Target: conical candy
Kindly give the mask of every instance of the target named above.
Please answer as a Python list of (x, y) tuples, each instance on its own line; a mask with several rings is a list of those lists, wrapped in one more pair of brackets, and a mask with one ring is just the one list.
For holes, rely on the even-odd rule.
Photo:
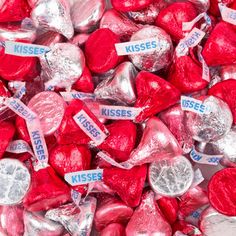
[(133, 167), (132, 169), (128, 170), (113, 167), (104, 169), (103, 175), (103, 179), (104, 183), (108, 185), (111, 189), (115, 191), (126, 204), (131, 207), (135, 207), (139, 205), (142, 192), (146, 178), (147, 169), (146, 165), (142, 165), (142, 166)]
[(108, 137), (98, 148), (107, 152), (117, 161), (120, 162), (128, 160), (131, 152), (133, 150), (136, 143), (136, 128), (135, 124), (130, 121), (116, 121), (111, 124), (108, 125), (107, 128), (110, 134)]
[(136, 81), (136, 85), (138, 97), (134, 107), (140, 107), (144, 110), (136, 117), (136, 121), (139, 122), (143, 121), (147, 118), (156, 114), (161, 111), (166, 109), (171, 106), (177, 103), (180, 97), (180, 93), (178, 89), (177, 89), (171, 84), (160, 77), (145, 71), (141, 71), (137, 76)]
[(112, 5), (116, 10), (121, 11), (127, 12), (128, 11), (136, 11), (141, 10), (147, 7), (152, 1), (153, 0), (145, 0), (141, 1), (137, 0), (111, 0)]
[(49, 31), (49, 30), (58, 32), (59, 33), (64, 35), (64, 36), (69, 39), (73, 37), (74, 31), (70, 16), (70, 12), (69, 5), (66, 1), (62, 0), (39, 0), (34, 7), (31, 14), (32, 19), (34, 23), (37, 27), (44, 28)]
[(176, 57), (171, 67), (169, 72), (168, 81), (172, 84), (183, 93), (190, 93), (204, 89), (208, 84), (208, 82), (202, 78), (202, 69), (200, 65), (189, 56), (182, 56), (180, 57)]
[(232, 25), (222, 21), (222, 22), (218, 23), (211, 33), (204, 47), (202, 54), (208, 66), (217, 66), (231, 64), (235, 64), (236, 62), (236, 47), (234, 39), (235, 39), (236, 35), (236, 28)]
[(160, 159), (164, 157), (170, 157), (182, 154), (182, 150), (179, 145), (177, 141), (165, 125), (156, 117), (151, 117), (146, 123), (142, 138), (138, 146), (131, 154), (128, 162), (134, 165), (140, 165), (146, 163), (150, 163), (156, 160)]
[(98, 98), (105, 99), (110, 99), (119, 102), (129, 104), (133, 104), (136, 100), (135, 88), (134, 86), (135, 78), (137, 74), (137, 72), (134, 66), (129, 62), (124, 62), (117, 67), (112, 78), (108, 78), (104, 80), (99, 84), (95, 90), (95, 93)]
[(125, 203), (113, 197), (109, 197), (111, 198), (104, 199), (97, 208), (96, 211), (95, 218), (94, 218), (96, 229), (100, 231), (106, 227), (110, 224), (115, 223), (124, 223), (128, 222), (133, 213), (133, 209), (125, 204)]
[(128, 224), (126, 228), (126, 235), (129, 236), (137, 235), (141, 234), (150, 235), (155, 235), (172, 236), (171, 232), (172, 232), (171, 228), (167, 221), (165, 220), (161, 214), (156, 202), (155, 201), (154, 197), (154, 193), (151, 191), (145, 193), (142, 197), (142, 201), (140, 205), (135, 211)]
[(33, 171), (31, 176), (32, 182), (29, 191), (24, 199), (23, 203), (25, 208), (29, 211), (38, 211), (47, 210), (53, 207), (57, 207), (64, 203), (65, 203), (71, 199), (70, 194), (70, 190), (68, 186), (57, 176), (55, 172), (51, 167), (47, 167), (38, 171)]

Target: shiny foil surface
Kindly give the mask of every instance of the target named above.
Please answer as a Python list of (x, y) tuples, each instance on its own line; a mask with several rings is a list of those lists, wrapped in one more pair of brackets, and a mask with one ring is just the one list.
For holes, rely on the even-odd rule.
[(125, 62), (121, 64), (120, 64), (115, 70), (113, 77), (114, 78), (109, 78), (104, 80), (99, 84), (95, 90), (95, 93), (98, 98), (103, 99), (107, 99), (114, 100), (121, 103), (128, 104), (133, 104), (136, 100), (135, 82), (135, 78), (137, 74), (137, 71), (133, 65), (129, 62)]
[(200, 225), (200, 229), (203, 233), (206, 236), (220, 236), (225, 235), (230, 236), (234, 236), (236, 231), (236, 217), (231, 217), (221, 214), (215, 210), (211, 207), (204, 211), (201, 217)]
[(63, 35), (69, 39), (73, 37), (74, 31), (70, 16), (70, 12), (69, 5), (67, 1), (61, 0), (39, 0), (34, 7), (31, 14), (32, 19), (36, 27), (45, 28), (45, 29), (55, 31)]
[(158, 27), (152, 26), (146, 26), (141, 29), (132, 35), (131, 40), (129, 41), (134, 41), (141, 40), (149, 38), (156, 38), (158, 42), (156, 50), (152, 52), (130, 55), (129, 57), (132, 62), (138, 69), (142, 70), (146, 70), (152, 72), (153, 72), (169, 67), (167, 66), (171, 63), (173, 52), (173, 47), (171, 39), (169, 35), (162, 29)]
[(191, 163), (183, 156), (179, 156), (171, 158), (162, 158), (151, 164), (149, 168), (149, 182), (152, 188), (155, 192), (164, 196), (176, 197), (180, 196), (186, 192), (190, 187), (193, 181), (194, 174)]
[(48, 219), (44, 217), (43, 213), (38, 212), (36, 213), (31, 212), (27, 211), (24, 211), (24, 219), (25, 229), (24, 236), (40, 236), (44, 235), (57, 236), (62, 235), (62, 234), (64, 231), (64, 227), (60, 224), (54, 221)]
[(30, 184), (30, 174), (28, 170), (20, 161), (12, 159), (5, 158), (0, 161), (0, 204), (3, 205), (15, 205), (21, 203), (22, 200), (25, 196), (29, 188)]
[(71, 10), (71, 17), (73, 25), (75, 30), (79, 32), (87, 32), (93, 30), (101, 18), (105, 10), (105, 0), (78, 0), (72, 5)]
[(227, 104), (221, 100), (217, 98), (212, 96), (207, 96), (204, 100), (203, 104), (211, 110), (204, 114), (199, 114), (187, 111), (186, 114), (186, 118), (185, 122), (188, 129), (194, 140), (202, 142), (216, 141), (225, 135), (230, 130), (233, 120), (232, 114)]
[(75, 81), (81, 76), (85, 66), (85, 60), (84, 55), (81, 49), (73, 44), (67, 43), (59, 43), (51, 47), (51, 51), (47, 52), (45, 55), (40, 58), (41, 65), (43, 69), (43, 75), (49, 78), (45, 85), (47, 89), (53, 88), (55, 86), (63, 88), (70, 88)]
[(38, 115), (40, 122), (40, 124), (44, 134), (47, 135), (53, 134), (59, 127), (61, 122), (64, 115), (66, 105), (63, 99), (57, 94), (53, 92), (41, 92), (36, 95), (32, 98), (28, 104), (28, 107)]

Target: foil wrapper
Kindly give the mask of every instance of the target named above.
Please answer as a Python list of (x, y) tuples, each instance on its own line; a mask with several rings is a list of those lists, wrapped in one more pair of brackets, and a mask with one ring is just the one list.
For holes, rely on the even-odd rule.
[(114, 75), (112, 78), (108, 78), (104, 80), (99, 84), (98, 85), (94, 92), (97, 97), (101, 99), (108, 99), (116, 101), (121, 103), (128, 104), (132, 104), (136, 101), (135, 86), (135, 78), (137, 74), (137, 72), (134, 66), (129, 62), (125, 62), (121, 64), (115, 69), (115, 71)]
[(31, 16), (34, 23), (37, 28), (43, 28), (49, 31), (54, 31), (59, 33), (63, 35), (67, 38), (69, 39), (73, 37), (74, 31), (70, 16), (70, 10), (68, 2), (67, 2), (63, 0), (39, 0), (34, 7), (31, 13)]
[(125, 41), (130, 39), (130, 38), (132, 34), (140, 29), (140, 26), (136, 24), (128, 18), (123, 14), (113, 9), (109, 9), (111, 10), (107, 10), (103, 16), (100, 23), (100, 28), (108, 28), (114, 32), (115, 34), (119, 35), (121, 39)]
[(227, 66), (222, 66), (220, 70), (220, 77), (223, 79), (221, 80), (236, 79), (236, 65), (225, 65)]
[(91, 231), (94, 215), (96, 207), (96, 199), (93, 197), (87, 197), (79, 206), (79, 208), (73, 203), (61, 206), (61, 207), (47, 211), (46, 216), (48, 218), (54, 221), (58, 222), (64, 226), (68, 232), (74, 236), (89, 236)]
[(100, 236), (108, 236), (112, 235), (121, 236), (125, 235), (125, 228), (122, 224), (114, 223), (109, 225), (100, 233)]
[(236, 217), (231, 217), (221, 214), (215, 210), (211, 207), (210, 207), (204, 211), (201, 216), (200, 223), (200, 229), (203, 233), (206, 236), (220, 236), (225, 235), (230, 236), (234, 236), (236, 231)]
[(149, 38), (156, 38), (157, 42), (157, 47), (155, 51), (137, 54), (130, 55), (129, 57), (132, 62), (138, 69), (153, 72), (163, 69), (168, 67), (172, 60), (173, 52), (173, 47), (172, 42), (170, 37), (165, 31), (158, 27), (154, 26), (146, 26), (141, 29), (132, 35), (131, 40), (129, 41), (134, 41), (143, 40)]
[(5, 159), (0, 160), (0, 205), (15, 205), (21, 203), (22, 200), (25, 196), (29, 188), (30, 184), (30, 174), (28, 170), (20, 161), (13, 159), (3, 158)]
[(64, 231), (64, 227), (56, 222), (48, 219), (43, 216), (43, 213), (37, 212), (38, 213), (27, 212), (29, 211), (24, 211), (24, 219), (25, 229), (24, 236), (40, 236), (44, 235), (51, 236), (61, 236)]
[(72, 5), (71, 10), (71, 17), (73, 25), (75, 30), (79, 32), (87, 32), (92, 31), (96, 28), (95, 27), (101, 18), (105, 10), (105, 0), (78, 0)]
[(143, 235), (160, 235), (171, 236), (171, 228), (167, 221), (163, 218), (162, 214), (161, 214), (154, 197), (154, 193), (151, 191), (144, 193), (143, 195), (141, 204), (137, 207), (126, 228), (126, 236)]
[(63, 36), (60, 34), (56, 32), (50, 31), (48, 31), (38, 36), (35, 42), (35, 44), (43, 45), (46, 46), (51, 47), (55, 44), (63, 42)]
[(213, 96), (206, 96), (203, 101), (203, 105), (209, 110), (203, 114), (199, 114), (188, 111), (184, 114), (186, 115), (185, 123), (188, 129), (194, 140), (201, 142), (206, 142), (215, 141), (223, 137), (226, 133), (230, 131), (233, 121), (232, 114), (229, 107), (226, 103), (219, 99)]
[(22, 41), (33, 42), (36, 38), (36, 31), (37, 30), (33, 29), (22, 28), (20, 24), (16, 23), (6, 24), (1, 23), (3, 24), (0, 24), (0, 41), (13, 41), (18, 40)]
[(160, 118), (165, 124), (178, 141), (180, 145), (185, 153), (189, 153), (191, 150), (194, 142), (191, 136), (188, 132), (185, 125), (184, 124), (184, 112), (179, 104), (176, 105), (160, 113)]
[[(211, 155), (222, 155), (224, 156), (222, 161), (224, 161), (224, 159), (227, 161), (232, 162), (236, 164), (236, 151), (234, 147), (234, 145), (236, 141), (236, 127), (233, 127), (227, 134), (220, 139), (214, 142), (209, 143), (205, 144), (198, 144), (196, 148), (201, 149), (201, 152)], [(198, 146), (202, 145), (201, 146), (201, 147)]]
[(140, 11), (134, 12), (128, 12), (128, 16), (134, 20), (136, 22), (144, 24), (154, 24), (155, 21), (160, 11), (166, 7), (167, 7), (168, 3), (164, 1), (166, 0), (156, 0), (145, 9)]
[(71, 42), (76, 45), (79, 46), (83, 46), (86, 42), (89, 37), (89, 34), (84, 33), (80, 33), (82, 34), (79, 34), (73, 37), (72, 41)]
[(60, 88), (70, 88), (77, 80), (82, 74), (83, 70), (85, 66), (85, 58), (83, 53), (81, 49), (73, 44), (67, 43), (60, 43), (55, 45), (50, 49), (52, 50), (48, 52), (40, 58), (41, 65), (43, 70), (43, 76), (47, 76), (48, 80), (45, 84), (45, 88), (49, 90), (56, 86)]
[(153, 117), (148, 120), (145, 127), (142, 138), (137, 148), (131, 153), (130, 157), (127, 162), (136, 165), (140, 165), (146, 163), (150, 163), (164, 157), (170, 157), (180, 155), (182, 154), (182, 150), (179, 145), (175, 138), (164, 124), (157, 118)]
[(192, 184), (194, 176), (194, 172), (191, 164), (188, 159), (183, 156), (179, 156), (171, 158), (162, 158), (152, 163), (149, 168), (149, 181), (150, 185), (155, 192), (159, 194), (164, 196), (175, 197), (183, 195), (189, 189)]
[[(23, 214), (23, 207), (19, 206), (2, 206), (0, 209), (0, 224), (1, 226), (8, 236), (19, 236), (23, 235), (24, 231)], [(2, 236), (1, 233), (0, 234)]]
[(97, 208), (96, 213), (94, 219), (95, 225), (97, 230), (100, 231), (102, 230), (110, 224), (115, 223), (127, 223), (132, 215), (133, 213), (133, 209), (120, 200), (114, 197), (109, 197), (111, 198), (105, 199), (103, 200)]
[(64, 115), (65, 109), (66, 104), (65, 103), (61, 96), (60, 96), (54, 92), (49, 92), (45, 91), (47, 92), (41, 92), (36, 95), (29, 101), (28, 106), (31, 110), (37, 114), (40, 121), (40, 124), (44, 135), (50, 135), (54, 133), (59, 127), (61, 123), (62, 119)]

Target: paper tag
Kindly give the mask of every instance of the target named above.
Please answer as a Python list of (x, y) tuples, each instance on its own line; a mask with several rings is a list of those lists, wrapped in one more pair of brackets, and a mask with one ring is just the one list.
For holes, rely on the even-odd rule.
[(219, 4), (219, 8), (221, 13), (222, 19), (226, 22), (230, 23), (234, 25), (236, 25), (236, 10), (226, 7), (224, 4), (220, 3)]
[(95, 100), (96, 97), (95, 94), (90, 93), (76, 92), (60, 92), (60, 93), (64, 100), (69, 102), (70, 101), (71, 101), (75, 99), (86, 100), (86, 99)]
[(29, 109), (25, 104), (18, 99), (14, 98), (7, 98), (4, 103), (6, 105), (13, 111), (18, 115), (24, 119), (29, 121), (33, 121), (36, 117), (36, 114)]
[(35, 118), (33, 122), (29, 121), (26, 121), (27, 126), (31, 141), (35, 156), (40, 163), (48, 163), (48, 152), (45, 139), (41, 129), (40, 122), (38, 118)]
[(82, 185), (102, 180), (103, 173), (103, 169), (97, 169), (93, 170), (90, 170), (75, 172), (65, 174), (64, 179), (72, 186)]
[(204, 181), (204, 178), (200, 169), (198, 169), (194, 171), (194, 177), (193, 182), (190, 188), (194, 188)]
[(23, 140), (15, 140), (11, 142), (10, 142), (6, 150), (8, 152), (17, 154), (29, 152), (27, 153), (30, 153), (33, 157), (34, 155), (28, 143)]
[(122, 43), (119, 43), (115, 44), (115, 46), (117, 53), (119, 56), (126, 55), (138, 54), (143, 53), (148, 53), (157, 50), (157, 49), (162, 47), (162, 43), (163, 44), (161, 40), (157, 40), (157, 38), (149, 38), (149, 39), (134, 41)]
[(203, 164), (214, 165), (218, 165), (220, 161), (223, 157), (223, 155), (209, 155), (201, 153), (196, 151), (194, 147), (193, 147), (190, 153), (190, 156), (193, 161), (197, 163)]
[(142, 111), (142, 108), (138, 108), (121, 106), (115, 106), (103, 105), (99, 105), (99, 111), (100, 113), (99, 117), (115, 120), (134, 120), (137, 115)]
[(113, 159), (107, 154), (106, 153), (101, 151), (101, 153), (100, 151), (97, 155), (108, 163), (116, 167), (123, 169), (129, 169), (133, 168), (133, 165), (127, 162), (119, 163), (117, 162)]
[(206, 63), (201, 53), (202, 52), (202, 48), (199, 44), (198, 47), (198, 58), (202, 65), (202, 78), (208, 82), (210, 82), (210, 72), (209, 68)]
[(51, 50), (49, 49), (51, 48), (44, 46), (39, 45), (24, 43), (10, 41), (6, 41), (5, 44), (5, 54), (16, 55), (16, 56), (29, 57), (37, 57), (42, 55)]
[(177, 56), (182, 56), (187, 54), (189, 48), (192, 48), (199, 44), (204, 37), (206, 33), (195, 27), (184, 39), (180, 40), (180, 41), (176, 48), (176, 52)]
[(76, 114), (73, 118), (74, 120), (81, 129), (94, 141), (96, 145), (100, 145), (105, 139), (107, 136), (90, 117), (84, 110), (82, 110)]
[(181, 109), (185, 111), (190, 111), (199, 114), (208, 114), (210, 111), (210, 107), (206, 106), (202, 101), (189, 97), (185, 96), (181, 96)]
[(33, 148), (35, 156), (39, 162), (35, 169), (40, 169), (46, 167), (48, 162), (48, 152), (44, 136), (41, 129), (40, 122), (36, 114), (32, 111), (23, 103), (18, 99), (14, 98), (7, 98), (4, 103), (12, 110), (17, 114), (24, 119), (25, 119), (28, 130)]
[(20, 99), (24, 96), (26, 92), (26, 88), (25, 85), (23, 85), (18, 89), (17, 90), (14, 95), (13, 97), (19, 99)]
[(187, 31), (191, 30), (196, 23), (206, 15), (205, 11), (204, 13), (199, 14), (198, 16), (191, 21), (189, 22), (183, 22), (182, 25), (182, 29), (183, 31)]

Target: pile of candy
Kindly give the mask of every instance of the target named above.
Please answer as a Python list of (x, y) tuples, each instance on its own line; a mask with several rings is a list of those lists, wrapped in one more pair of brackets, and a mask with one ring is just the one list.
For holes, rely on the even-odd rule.
[(139, 235), (180, 236), (236, 236), (236, 230), (236, 102), (236, 0), (114, 0), (108, 1), (100, 0), (0, 0), (0, 184), (0, 236), (87, 236), (91, 235), (110, 236), (135, 236)]

